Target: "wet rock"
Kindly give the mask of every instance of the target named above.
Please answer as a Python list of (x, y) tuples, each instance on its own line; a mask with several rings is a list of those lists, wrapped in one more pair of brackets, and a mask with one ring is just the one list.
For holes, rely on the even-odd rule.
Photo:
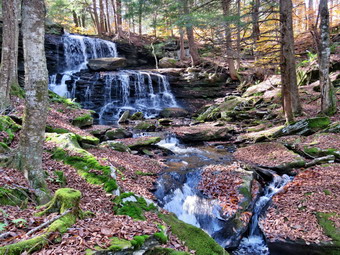
[(114, 150), (121, 152), (131, 152), (131, 151), (128, 146), (127, 146), (120, 142), (106, 141), (108, 142), (104, 142), (100, 144), (100, 147), (108, 147)]
[(170, 126), (171, 125), (173, 121), (169, 119), (159, 119), (158, 121), (160, 125), (165, 126)]
[(141, 122), (137, 124), (134, 128), (134, 130), (136, 130), (141, 131), (152, 132), (156, 130), (156, 126), (154, 124), (147, 122)]
[(98, 58), (96, 59), (90, 59), (88, 62), (88, 66), (90, 70), (95, 71), (112, 71), (125, 67), (127, 64), (127, 62), (125, 58)]
[(128, 145), (128, 147), (132, 150), (138, 150), (142, 148), (154, 145), (162, 140), (161, 139), (160, 137), (146, 137), (148, 138), (140, 139), (136, 139), (136, 141), (131, 144)]
[(170, 118), (183, 117), (187, 117), (189, 114), (190, 113), (186, 110), (182, 108), (178, 107), (171, 107), (169, 108), (165, 108), (159, 113), (160, 117), (165, 118)]
[(124, 112), (121, 116), (118, 121), (118, 123), (126, 123), (128, 122), (129, 114), (130, 116), (130, 111), (128, 110)]
[(144, 119), (144, 114), (141, 112), (137, 112), (133, 114), (130, 118), (132, 120), (140, 120)]

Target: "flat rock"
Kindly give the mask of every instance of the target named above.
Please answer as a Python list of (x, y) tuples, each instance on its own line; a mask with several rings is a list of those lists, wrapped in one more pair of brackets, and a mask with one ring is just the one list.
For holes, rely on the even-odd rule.
[(127, 64), (127, 60), (124, 58), (99, 58), (95, 59), (90, 59), (88, 62), (88, 66), (90, 70), (95, 71), (114, 71), (121, 68), (125, 67)]

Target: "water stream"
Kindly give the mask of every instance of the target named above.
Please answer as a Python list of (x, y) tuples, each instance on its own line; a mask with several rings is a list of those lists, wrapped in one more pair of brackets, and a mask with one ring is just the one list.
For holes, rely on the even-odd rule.
[[(217, 201), (203, 196), (197, 188), (200, 178), (200, 173), (203, 166), (211, 164), (229, 164), (231, 161), (230, 153), (226, 153), (226, 148), (217, 150), (206, 150), (210, 147), (202, 147), (196, 148), (183, 146), (175, 137), (171, 136), (166, 139), (162, 140), (158, 145), (170, 150), (176, 154), (169, 157), (167, 161), (169, 168), (159, 179), (157, 186), (157, 190), (155, 194), (158, 199), (160, 206), (167, 210), (176, 214), (178, 218), (185, 222), (201, 228), (214, 237), (217, 242), (223, 247), (228, 248), (228, 241), (222, 233), (225, 226), (226, 228), (226, 219), (222, 216), (221, 209)], [(265, 237), (258, 225), (259, 219), (263, 215), (273, 196), (283, 188), (292, 178), (287, 175), (281, 176), (274, 174), (272, 182), (268, 183), (259, 194), (253, 205), (253, 215), (247, 230), (237, 249), (231, 252), (235, 255), (266, 255), (270, 254), (266, 244)]]

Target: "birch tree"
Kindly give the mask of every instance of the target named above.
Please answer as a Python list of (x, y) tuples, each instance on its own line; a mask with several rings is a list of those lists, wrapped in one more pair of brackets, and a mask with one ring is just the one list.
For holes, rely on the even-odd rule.
[(319, 63), (320, 86), (321, 90), (321, 112), (327, 115), (332, 115), (336, 112), (337, 108), (336, 103), (336, 98), (334, 88), (330, 80), (329, 75), (330, 52), (330, 48), (329, 21), (329, 12), (327, 2), (327, 0), (320, 0), (319, 8), (320, 18), (320, 35), (318, 55)]
[(48, 74), (44, 46), (44, 42), (45, 30), (44, 26), (45, 14), (45, 7), (44, 0), (23, 0), (22, 7), (22, 26), (25, 72), (25, 106), (22, 131), (21, 132), (19, 147), (18, 158), (19, 169), (23, 171), (30, 184), (34, 189), (39, 203), (45, 203), (49, 198), (42, 165), (43, 146), (48, 106)]
[(10, 94), (11, 86), (18, 85), (18, 75), (17, 71), (18, 67), (18, 42), (19, 32), (20, 0), (3, 0), (2, 3), (3, 23), (2, 46), (1, 62), (0, 71), (0, 112), (3, 112), (10, 104)]

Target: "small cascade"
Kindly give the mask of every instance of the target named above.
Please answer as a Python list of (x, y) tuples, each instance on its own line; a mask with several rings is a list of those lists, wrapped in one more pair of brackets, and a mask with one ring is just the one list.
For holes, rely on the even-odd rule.
[(111, 120), (117, 120), (123, 111), (128, 110), (132, 113), (137, 112), (143, 112), (145, 117), (148, 118), (156, 117), (161, 110), (166, 107), (178, 107), (174, 97), (170, 90), (168, 79), (163, 75), (151, 72), (130, 70), (125, 70), (117, 72), (108, 72), (102, 74), (102, 78), (105, 82), (105, 103), (99, 111), (99, 123), (106, 123)]
[[(63, 41), (65, 62), (66, 62), (64, 66), (60, 67), (61, 73), (51, 75), (49, 85), (49, 89), (61, 96), (75, 98), (76, 84), (80, 77), (74, 77), (74, 74), (84, 69), (87, 69), (87, 61), (92, 58), (109, 57), (118, 57), (117, 50), (115, 43), (97, 38), (94, 38), (77, 35), (71, 35), (67, 34), (63, 36)], [(70, 93), (68, 90), (67, 82), (73, 80), (72, 90)], [(56, 79), (58, 75), (60, 78)]]
[(243, 255), (247, 254), (260, 255), (270, 255), (269, 250), (266, 244), (264, 235), (258, 225), (259, 218), (263, 213), (268, 204), (271, 200), (273, 196), (281, 190), (287, 183), (291, 181), (291, 177), (287, 175), (280, 176), (274, 174), (272, 182), (265, 187), (261, 196), (259, 196), (255, 203), (253, 210), (253, 215), (249, 227), (249, 234), (241, 240), (239, 247), (235, 251), (231, 252), (235, 255)]

